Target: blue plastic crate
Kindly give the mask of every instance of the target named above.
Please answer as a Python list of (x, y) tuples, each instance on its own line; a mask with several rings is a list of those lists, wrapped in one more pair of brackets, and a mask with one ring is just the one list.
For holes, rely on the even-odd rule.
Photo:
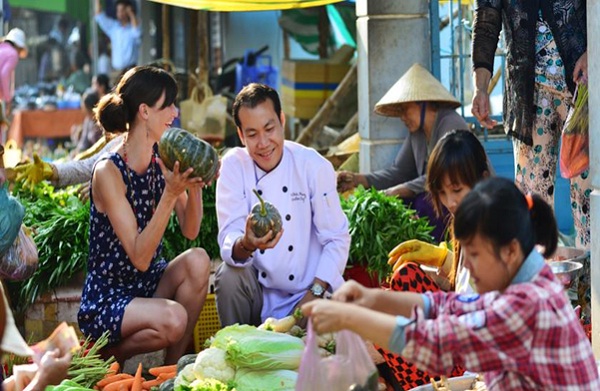
[(254, 82), (266, 84), (276, 90), (278, 90), (278, 69), (272, 65), (272, 60), (270, 55), (260, 55), (256, 58), (256, 62), (253, 66), (248, 65), (248, 55), (253, 51), (245, 51), (244, 60), (242, 64), (236, 64), (236, 94), (246, 85)]

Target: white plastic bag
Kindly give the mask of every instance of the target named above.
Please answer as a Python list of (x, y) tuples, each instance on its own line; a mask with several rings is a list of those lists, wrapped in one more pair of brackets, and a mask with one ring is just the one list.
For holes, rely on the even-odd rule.
[(352, 390), (369, 391), (378, 391), (378, 372), (366, 348), (363, 340), (356, 334), (347, 330), (338, 331), (335, 338), (336, 344), (336, 354), (326, 357), (320, 357), (317, 340), (309, 320), (305, 351), (302, 357), (300, 365), (296, 391), (348, 391)]
[(194, 88), (189, 99), (182, 101), (180, 105), (181, 113), (181, 124), (182, 128), (197, 135), (198, 137), (211, 140), (218, 139), (223, 140), (225, 135), (227, 112), (227, 99), (220, 95), (213, 96), (211, 90), (207, 87), (203, 88), (203, 93), (199, 92), (199, 88), (195, 87)]
[(0, 258), (0, 277), (11, 280), (23, 280), (31, 277), (38, 267), (38, 253), (36, 245), (30, 235), (29, 229), (22, 225), (18, 235), (14, 242), (7, 252)]

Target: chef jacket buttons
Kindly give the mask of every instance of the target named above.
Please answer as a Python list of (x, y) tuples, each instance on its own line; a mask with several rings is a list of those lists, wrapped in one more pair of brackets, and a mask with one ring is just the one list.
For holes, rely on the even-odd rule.
[(289, 214), (288, 213), (285, 217), (285, 218), (288, 222), (291, 218), (291, 215)]
[(264, 271), (261, 272), (261, 277), (264, 278), (268, 277), (267, 276), (267, 273)]
[(293, 247), (291, 244), (288, 248), (289, 253), (290, 252), (293, 251)]
[(265, 252), (264, 248), (263, 250), (262, 248), (260, 251), (261, 254), (264, 254)]
[(294, 276), (293, 274), (290, 274), (288, 278), (290, 281), (293, 281), (295, 277)]
[(262, 196), (263, 193), (262, 190), (257, 190), (257, 193)]
[(283, 186), (282, 190), (285, 194), (288, 190), (287, 186)]

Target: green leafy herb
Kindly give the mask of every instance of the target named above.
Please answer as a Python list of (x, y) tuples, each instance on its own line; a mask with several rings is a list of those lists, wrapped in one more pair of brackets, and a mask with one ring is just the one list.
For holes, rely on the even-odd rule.
[(433, 239), (430, 233), (432, 229), (427, 218), (417, 218), (415, 210), (408, 208), (400, 198), (389, 196), (372, 188), (368, 190), (360, 186), (347, 199), (341, 198), (341, 205), (349, 221), (349, 230), (351, 237), (349, 264), (365, 266), (368, 272), (376, 274), (381, 281), (392, 272), (392, 267), (387, 264), (388, 254), (397, 244), (410, 239), (416, 239), (431, 243)]
[(76, 187), (71, 187), (65, 190), (55, 191), (53, 187), (46, 183), (38, 183), (32, 191), (21, 187), (16, 187), (13, 191), (25, 208), (24, 224), (32, 229), (34, 233), (33, 238), (38, 250), (38, 268), (31, 278), (24, 281), (9, 283), (10, 290), (15, 297), (16, 310), (21, 313), (40, 296), (59, 287), (67, 285), (78, 274), (86, 272), (89, 244), (89, 203), (83, 204), (75, 195)]
[(573, 112), (571, 118), (566, 123), (564, 132), (568, 134), (575, 134), (588, 133), (589, 122), (588, 93), (588, 87), (586, 83), (579, 83), (577, 86), (577, 90), (575, 94), (576, 98), (575, 99)]

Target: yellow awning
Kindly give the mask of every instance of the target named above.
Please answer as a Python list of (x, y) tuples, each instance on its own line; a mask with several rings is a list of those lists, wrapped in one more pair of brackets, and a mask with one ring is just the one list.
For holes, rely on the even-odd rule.
[(252, 0), (151, 0), (156, 2), (191, 9), (213, 11), (228, 11), (232, 12), (239, 11), (255, 11), (278, 10), (305, 8), (320, 6), (339, 2), (343, 0), (264, 0), (260, 1)]
[[(461, 5), (471, 5), (473, 4), (473, 0), (460, 0)], [(453, 3), (457, 3), (460, 1), (456, 0), (440, 0), (439, 3), (442, 4), (446, 4), (451, 2)]]

